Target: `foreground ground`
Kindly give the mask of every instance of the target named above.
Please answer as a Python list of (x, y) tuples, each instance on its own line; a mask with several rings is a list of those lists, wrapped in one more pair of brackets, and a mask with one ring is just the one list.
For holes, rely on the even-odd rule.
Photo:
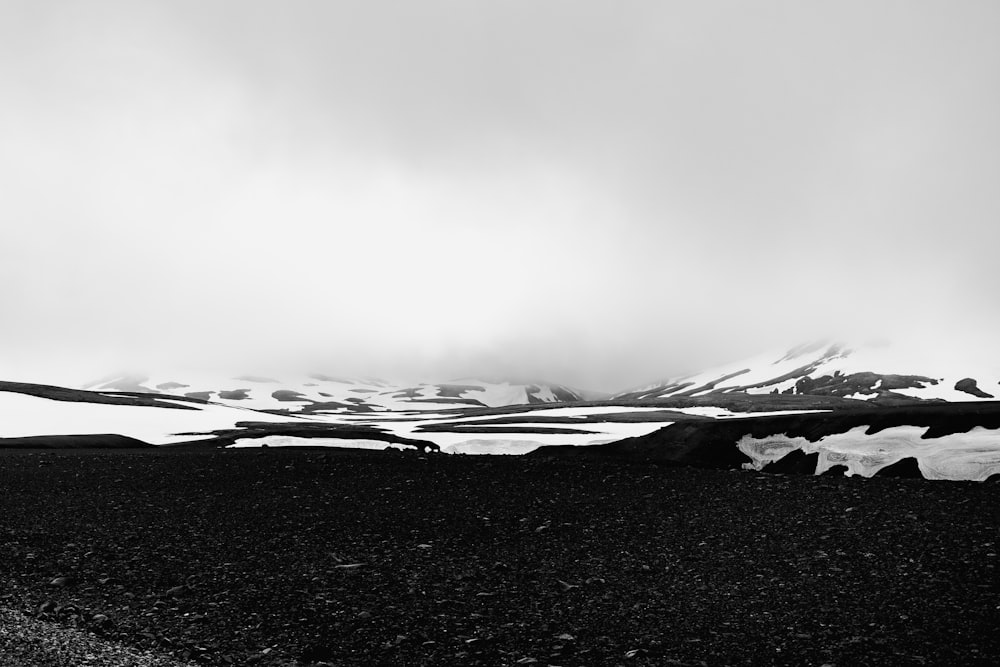
[(885, 664), (995, 664), (1000, 658), (1000, 590), (997, 567), (1000, 544), (1000, 485), (892, 479), (818, 478), (587, 461), (268, 449), (253, 451), (7, 453), (0, 456), (0, 606), (66, 625), (77, 625), (110, 640), (206, 664), (460, 665)]

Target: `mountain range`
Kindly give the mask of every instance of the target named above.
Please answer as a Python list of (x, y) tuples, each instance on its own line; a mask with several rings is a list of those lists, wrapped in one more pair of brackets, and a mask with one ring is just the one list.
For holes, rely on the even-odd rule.
[(607, 456), (719, 467), (850, 475), (905, 474), (936, 479), (986, 479), (1000, 473), (1000, 402), (991, 401), (1000, 389), (997, 375), (960, 365), (931, 362), (931, 355), (904, 355), (892, 347), (815, 343), (605, 396), (596, 396), (558, 384), (461, 379), (445, 382), (399, 383), (316, 374), (292, 378), (245, 375), (230, 378), (208, 375), (112, 375), (76, 388), (0, 381), (0, 447), (172, 446), (177, 447), (331, 446), (436, 450), (451, 453)]
[(886, 344), (854, 347), (838, 343), (819, 342), (800, 346), (782, 353), (767, 354), (697, 374), (676, 378), (616, 394), (615, 399), (642, 399), (721, 395), (734, 393), (756, 395), (764, 394), (828, 396), (868, 401), (878, 404), (896, 404), (922, 400), (965, 401), (976, 399), (991, 399), (1000, 394), (1000, 373), (983, 373), (981, 368), (963, 368), (960, 364), (933, 362), (920, 356), (920, 351), (905, 352)]

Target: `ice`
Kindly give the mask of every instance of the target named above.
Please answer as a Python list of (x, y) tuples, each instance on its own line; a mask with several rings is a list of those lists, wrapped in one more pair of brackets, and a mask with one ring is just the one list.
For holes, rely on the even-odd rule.
[(769, 463), (780, 459), (790, 452), (797, 449), (809, 454), (816, 452), (820, 456), (815, 474), (820, 474), (836, 465), (846, 466), (848, 475), (870, 477), (883, 468), (907, 457), (915, 458), (924, 478), (939, 480), (965, 480), (982, 481), (994, 474), (1000, 473), (1000, 430), (977, 427), (966, 433), (953, 434), (937, 438), (922, 438), (927, 429), (923, 427), (907, 426), (892, 427), (871, 435), (866, 433), (868, 426), (859, 426), (845, 433), (825, 436), (816, 442), (810, 442), (802, 437), (791, 438), (783, 434), (760, 438), (745, 435), (737, 444), (738, 448), (753, 460), (746, 466), (759, 470)]

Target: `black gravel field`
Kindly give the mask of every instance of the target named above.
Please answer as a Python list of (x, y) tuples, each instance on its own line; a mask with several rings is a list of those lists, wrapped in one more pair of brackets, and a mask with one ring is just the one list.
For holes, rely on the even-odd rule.
[(1000, 663), (1000, 484), (793, 476), (611, 462), (326, 450), (8, 452), (0, 455), (0, 605), (67, 625), (77, 625), (112, 640), (204, 664), (459, 665), (923, 665)]

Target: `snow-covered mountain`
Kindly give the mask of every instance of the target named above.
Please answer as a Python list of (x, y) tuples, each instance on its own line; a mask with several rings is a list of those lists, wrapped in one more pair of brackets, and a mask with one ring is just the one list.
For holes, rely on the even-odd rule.
[[(337, 407), (297, 400), (295, 407), (314, 408), (288, 412), (243, 406), (253, 398), (232, 398), (217, 402), (200, 395), (184, 396), (162, 393), (179, 387), (164, 382), (156, 391), (149, 391), (145, 382), (134, 378), (102, 381), (97, 389), (85, 390), (46, 385), (0, 381), (0, 447), (70, 447), (67, 435), (76, 438), (74, 446), (107, 446), (99, 438), (106, 435), (114, 446), (178, 445), (219, 447), (274, 446), (335, 446), (382, 449), (389, 447), (432, 449), (453, 453), (522, 453), (550, 444), (588, 445), (611, 442), (621, 438), (649, 433), (675, 420), (677, 412), (659, 409), (562, 403), (538, 397), (560, 396), (547, 385), (548, 395), (534, 385), (487, 384), (433, 385), (376, 390), (377, 400), (384, 400), (397, 409), (374, 409), (375, 402)], [(490, 401), (518, 400), (527, 395), (528, 401), (491, 407), (452, 402), (445, 394), (471, 392), (478, 390)], [(336, 383), (357, 387), (357, 383), (327, 379), (323, 386)], [(279, 385), (263, 378), (254, 380), (270, 389)], [(266, 395), (261, 400), (264, 406), (273, 405)], [(294, 390), (274, 389), (272, 393)]]
[(13, 439), (46, 436), (65, 436), (114, 434), (148, 444), (161, 445), (210, 438), (207, 434), (219, 429), (236, 428), (241, 422), (288, 422), (285, 417), (175, 396), (88, 391), (48, 385), (6, 382), (0, 382), (0, 439)]
[(284, 414), (323, 415), (367, 412), (431, 410), (496, 407), (581, 401), (583, 397), (578, 392), (558, 384), (506, 382), (462, 379), (439, 383), (395, 384), (380, 380), (347, 378), (316, 374), (303, 378), (279, 379), (263, 376), (247, 375), (230, 378), (186, 373), (181, 379), (171, 376), (125, 375), (112, 376), (84, 385), (84, 389), (100, 391), (135, 392), (184, 396), (232, 406)]
[(0, 447), (184, 446), (189, 447), (330, 446), (362, 448), (414, 448), (452, 453), (605, 456), (691, 465), (822, 474), (833, 472), (864, 476), (906, 473), (933, 479), (984, 480), (1000, 474), (1000, 409), (998, 376), (966, 365), (942, 362), (930, 354), (906, 354), (899, 348), (814, 344), (596, 400), (560, 385), (465, 379), (441, 383), (393, 384), (386, 381), (316, 375), (294, 378), (189, 374), (182, 376), (110, 376), (81, 389), (0, 381)]
[(936, 350), (912, 350), (887, 344), (856, 346), (834, 343), (812, 343), (785, 352), (768, 354), (696, 374), (664, 381), (617, 394), (614, 399), (648, 399), (690, 397), (710, 397), (725, 394), (762, 394), (832, 396), (888, 404), (921, 400), (955, 401), (990, 400), (1000, 396), (1000, 374), (951, 360), (943, 360), (933, 354)]

